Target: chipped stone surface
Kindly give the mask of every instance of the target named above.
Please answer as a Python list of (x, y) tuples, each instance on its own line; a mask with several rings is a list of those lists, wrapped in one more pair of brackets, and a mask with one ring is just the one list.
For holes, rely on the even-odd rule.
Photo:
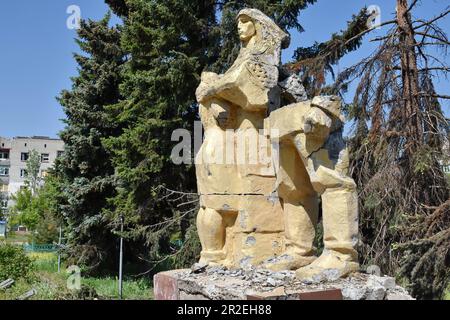
[(395, 285), (395, 280), (393, 277), (389, 277), (385, 276), (384, 277), (376, 276), (371, 276), (373, 277), (369, 277), (368, 283), (369, 285), (374, 287), (379, 286), (389, 289), (395, 288), (396, 284)]
[(282, 94), (287, 95), (289, 100), (290, 100), (295, 103), (295, 102), (299, 102), (308, 100), (307, 94), (299, 76), (295, 74), (292, 74), (287, 78), (283, 81), (279, 83), (279, 87), (280, 86), (282, 90)]
[(372, 266), (367, 267), (366, 272), (367, 274), (371, 274), (380, 276), (381, 275), (381, 271), (380, 267), (375, 265), (370, 265)]
[(285, 271), (275, 272), (264, 269), (258, 269), (248, 266), (244, 269), (227, 269), (223, 267), (218, 266), (214, 267), (207, 267), (202, 273), (195, 273), (191, 270), (187, 269), (171, 271), (160, 273), (177, 280), (179, 292), (177, 294), (181, 300), (199, 299), (216, 300), (247, 300), (249, 296), (260, 296), (283, 300), (298, 300), (299, 294), (324, 291), (340, 290), (344, 300), (413, 300), (406, 290), (396, 284), (393, 278), (360, 273), (356, 273), (346, 278), (338, 279), (334, 281), (303, 281), (296, 278), (294, 271)]
[(384, 286), (376, 285), (378, 286), (370, 287), (366, 294), (366, 300), (384, 300), (384, 298), (386, 294), (386, 288), (382, 287)]

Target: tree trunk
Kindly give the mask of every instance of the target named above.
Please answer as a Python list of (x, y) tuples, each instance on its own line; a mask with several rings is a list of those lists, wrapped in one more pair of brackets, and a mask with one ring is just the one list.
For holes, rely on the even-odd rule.
[(423, 129), (420, 117), (421, 115), (419, 105), (419, 81), (417, 63), (417, 58), (415, 50), (416, 40), (415, 42), (414, 33), (409, 10), (408, 0), (397, 0), (397, 22), (399, 30), (399, 34), (401, 57), (401, 67), (403, 87), (402, 92), (403, 106), (402, 111), (406, 134), (406, 151), (411, 157), (422, 142)]

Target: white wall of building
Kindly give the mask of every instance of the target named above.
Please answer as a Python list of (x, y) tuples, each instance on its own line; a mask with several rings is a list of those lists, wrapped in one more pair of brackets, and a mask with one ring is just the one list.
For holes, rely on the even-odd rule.
[[(0, 177), (0, 184), (4, 185), (7, 184), (8, 193), (10, 197), (18, 191), (25, 185), (25, 176), (21, 175), (21, 171), (26, 170), (26, 160), (23, 159), (22, 154), (28, 154), (35, 149), (41, 156), (41, 165), (40, 174), (43, 178), (46, 172), (52, 167), (56, 159), (64, 149), (64, 143), (58, 139), (52, 139), (45, 137), (17, 137), (10, 139), (0, 137), (0, 150), (9, 150), (9, 159), (5, 160), (0, 160), (0, 166), (9, 166), (9, 175)], [(12, 205), (11, 200), (8, 205)]]

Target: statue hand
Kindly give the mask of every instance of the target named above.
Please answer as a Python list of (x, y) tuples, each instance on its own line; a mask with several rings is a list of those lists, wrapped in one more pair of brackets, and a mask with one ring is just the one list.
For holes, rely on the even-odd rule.
[(220, 75), (217, 74), (213, 72), (202, 72), (201, 77), (201, 82), (208, 83), (212, 83), (216, 81), (220, 78)]
[(198, 102), (202, 102), (204, 101), (215, 94), (215, 84), (220, 78), (220, 76), (215, 73), (211, 72), (203, 72), (201, 76), (201, 82), (199, 86), (196, 91), (196, 97)]
[(196, 92), (196, 96), (197, 100), (199, 103), (204, 102), (207, 98), (211, 97), (214, 93), (214, 91), (210, 84), (209, 84), (202, 82), (201, 83), (197, 89)]

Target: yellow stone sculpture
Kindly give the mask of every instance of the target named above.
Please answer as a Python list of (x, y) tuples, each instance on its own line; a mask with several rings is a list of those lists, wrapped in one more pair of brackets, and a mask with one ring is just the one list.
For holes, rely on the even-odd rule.
[[(238, 15), (238, 30), (242, 45), (240, 52), (235, 62), (225, 74), (202, 73), (201, 83), (196, 92), (201, 120), (205, 130), (204, 141), (196, 157), (196, 167), (200, 207), (197, 219), (197, 226), (202, 248), (200, 263), (233, 267), (258, 266), (275, 270), (297, 270), (297, 275), (302, 278), (310, 278), (332, 273), (337, 277), (344, 276), (359, 269), (355, 247), (358, 240), (358, 217), (356, 185), (348, 175), (348, 154), (342, 137), (343, 119), (340, 112), (341, 102), (336, 96), (320, 96), (308, 101), (296, 85), (295, 75), (280, 80), (281, 50), (289, 45), (289, 35), (282, 30), (269, 18), (257, 9), (244, 9)], [(319, 210), (319, 199), (321, 199), (324, 230), (324, 252), (317, 259), (313, 245)], [(281, 106), (282, 97), (288, 97), (289, 105)]]

